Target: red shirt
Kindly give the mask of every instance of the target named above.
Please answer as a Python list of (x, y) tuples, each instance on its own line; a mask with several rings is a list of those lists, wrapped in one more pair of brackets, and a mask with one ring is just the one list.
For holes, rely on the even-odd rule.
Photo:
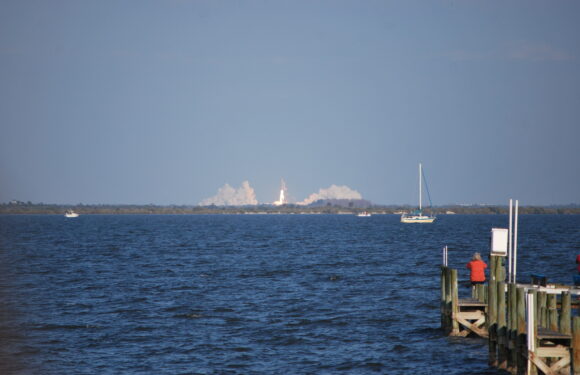
[(577, 265), (578, 263), (577, 269), (580, 274), (580, 255), (577, 255), (576, 260)]
[(475, 282), (483, 282), (486, 280), (485, 275), (485, 268), (487, 268), (487, 264), (481, 260), (472, 260), (467, 264), (467, 268), (471, 270), (470, 277), (470, 281)]

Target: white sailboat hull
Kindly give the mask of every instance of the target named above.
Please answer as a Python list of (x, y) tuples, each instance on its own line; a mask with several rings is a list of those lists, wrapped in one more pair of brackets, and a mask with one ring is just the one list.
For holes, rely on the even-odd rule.
[(435, 221), (436, 217), (426, 216), (402, 216), (401, 218), (401, 222), (404, 223), (432, 223)]

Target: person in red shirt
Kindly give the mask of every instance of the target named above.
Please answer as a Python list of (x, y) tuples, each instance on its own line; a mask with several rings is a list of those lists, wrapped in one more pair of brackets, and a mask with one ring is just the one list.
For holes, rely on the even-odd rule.
[(580, 275), (580, 254), (578, 256), (577, 254), (576, 260), (577, 265), (578, 263), (577, 270)]
[(487, 264), (482, 260), (480, 255), (477, 251), (473, 256), (471, 261), (466, 266), (470, 271), (470, 280), (472, 285), (480, 284), (484, 283), (486, 279), (485, 274), (485, 269), (487, 268)]

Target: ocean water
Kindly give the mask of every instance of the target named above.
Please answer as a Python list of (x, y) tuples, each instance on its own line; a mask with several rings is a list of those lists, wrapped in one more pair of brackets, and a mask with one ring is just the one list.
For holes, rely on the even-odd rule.
[[(487, 257), (491, 227), (507, 227), (506, 215), (446, 215), (432, 225), (401, 224), (395, 215), (376, 215), (366, 219), (348, 215), (238, 215), (162, 216), (86, 215), (72, 220), (59, 216), (0, 216), (0, 374), (445, 374), (499, 374), (487, 365), (487, 344), (483, 339), (445, 337), (440, 330), (439, 301), (439, 269), (442, 247), (448, 244), (450, 266), (458, 268), (462, 293), (468, 293), (466, 264), (475, 250)], [(544, 273), (550, 281), (569, 284), (576, 271), (575, 257), (580, 251), (580, 216), (520, 216), (518, 279), (526, 282), (532, 273)]]

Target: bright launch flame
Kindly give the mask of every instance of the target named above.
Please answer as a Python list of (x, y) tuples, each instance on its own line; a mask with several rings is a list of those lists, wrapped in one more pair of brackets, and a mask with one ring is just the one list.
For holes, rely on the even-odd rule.
[(278, 201), (273, 202), (273, 205), (278, 206), (282, 205), (287, 203), (285, 196), (286, 186), (284, 181), (282, 178), (281, 183), (281, 185), (279, 199)]

